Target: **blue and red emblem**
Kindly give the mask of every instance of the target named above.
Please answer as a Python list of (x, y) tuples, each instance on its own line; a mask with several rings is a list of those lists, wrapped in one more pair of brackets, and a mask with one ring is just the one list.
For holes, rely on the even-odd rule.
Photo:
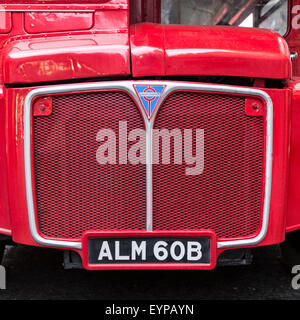
[(149, 120), (150, 120), (156, 108), (159, 103), (166, 86), (162, 85), (134, 85), (135, 90), (142, 105)]

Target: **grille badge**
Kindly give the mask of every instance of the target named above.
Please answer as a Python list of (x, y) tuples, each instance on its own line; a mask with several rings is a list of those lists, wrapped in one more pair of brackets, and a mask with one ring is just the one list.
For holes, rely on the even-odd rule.
[(134, 85), (134, 88), (139, 99), (142, 105), (147, 116), (148, 120), (150, 120), (156, 108), (159, 103), (166, 86), (164, 85)]

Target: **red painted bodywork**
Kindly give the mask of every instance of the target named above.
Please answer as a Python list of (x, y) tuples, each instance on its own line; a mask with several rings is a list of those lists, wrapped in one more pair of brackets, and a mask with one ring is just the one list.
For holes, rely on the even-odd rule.
[[(59, 25), (60, 33), (54, 32), (51, 25), (51, 31), (46, 37), (45, 34), (28, 35), (23, 28), (24, 19), (24, 15), (20, 13), (13, 13), (13, 23), (14, 27), (10, 34), (3, 36), (0, 35), (0, 42), (9, 39), (2, 50), (2, 69), (3, 81), (8, 84), (25, 83), (35, 83), (47, 81), (55, 81), (85, 78), (116, 76), (130, 76), (130, 58), (128, 34), (128, 10), (108, 10), (104, 20), (103, 15), (103, 11), (100, 10), (94, 13), (94, 23), (90, 31), (68, 32), (62, 31), (63, 26)], [(70, 27), (70, 23), (64, 26), (67, 31)], [(21, 35), (14, 38), (12, 34), (19, 33)], [(108, 25), (106, 19), (111, 22)], [(56, 14), (59, 18), (62, 15)]]
[(133, 77), (180, 75), (198, 75), (231, 76), (281, 79), (288, 79), (291, 75), (291, 65), (289, 49), (284, 39), (277, 33), (265, 30), (233, 27), (181, 26), (150, 24), (142, 24), (131, 27), (132, 69)]
[(6, 153), (6, 149), (5, 132), (6, 128), (5, 123), (7, 122), (6, 115), (7, 115), (6, 106), (4, 98), (4, 88), (1, 84), (0, 89), (0, 179), (1, 183), (0, 192), (0, 234), (11, 235), (11, 228), (9, 207), (8, 200), (8, 173)]
[[(23, 120), (24, 99), (31, 90), (41, 86), (58, 85), (62, 81), (99, 81), (118, 78), (127, 79), (144, 77), (201, 75), (242, 77), (268, 79), (284, 79), (284, 87), (275, 89), (259, 88), (269, 94), (273, 102), (274, 112), (274, 125), (272, 187), (269, 225), (267, 235), (259, 246), (275, 244), (282, 242), (287, 231), (300, 229), (300, 198), (298, 192), (300, 165), (300, 79), (296, 77), (300, 71), (300, 59), (294, 61), (292, 67), (290, 57), (290, 51), (300, 51), (300, 33), (291, 29), (284, 38), (272, 31), (226, 27), (163, 26), (151, 23), (129, 26), (129, 5), (127, 0), (97, 1), (78, 0), (72, 4), (68, 1), (19, 1), (5, 0), (0, 3), (5, 4), (8, 11), (5, 16), (6, 24), (0, 31), (0, 228), (0, 234), (11, 235), (15, 242), (29, 245), (38, 246), (31, 236), (28, 218), (25, 187), (24, 160), (24, 128)], [(136, 0), (130, 16), (130, 22), (158, 22), (159, 2), (152, 3), (148, 1)], [(86, 268), (94, 268), (86, 263), (85, 251), (77, 251), (82, 257)], [(86, 233), (82, 240), (84, 245), (90, 233)], [(216, 256), (213, 265), (222, 250), (216, 250)], [(157, 268), (150, 264), (147, 268)], [(169, 265), (164, 268), (175, 268)], [(292, 4), (300, 4), (298, 0)]]
[(289, 83), (289, 87), (291, 88), (293, 92), (291, 104), (291, 132), (290, 155), (290, 160), (289, 164), (290, 168), (289, 173), (289, 184), (288, 201), (288, 205), (286, 227), (286, 231), (292, 231), (300, 228), (300, 220), (299, 207), (300, 203), (299, 184), (300, 162), (300, 81), (296, 77), (294, 80)]
[(2, 12), (4, 11), (0, 12), (0, 22), (1, 20), (0, 27), (0, 33), (6, 33), (10, 32), (10, 31), (12, 27), (12, 21), (11, 16), (12, 18), (11, 12)]
[(94, 21), (94, 14), (90, 12), (30, 12), (26, 12), (24, 17), (25, 27), (25, 31), (30, 34), (31, 33), (56, 32), (61, 31), (84, 30), (88, 30), (92, 28)]

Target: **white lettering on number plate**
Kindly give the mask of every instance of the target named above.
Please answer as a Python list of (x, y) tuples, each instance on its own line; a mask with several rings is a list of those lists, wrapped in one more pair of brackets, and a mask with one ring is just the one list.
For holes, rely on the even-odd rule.
[[(133, 240), (129, 242), (131, 247), (129, 249), (127, 254), (122, 254), (120, 241), (114, 241), (114, 245), (110, 246), (108, 241), (103, 241), (99, 251), (98, 260), (99, 262), (104, 260), (109, 261), (113, 261), (113, 260), (122, 262), (129, 261), (136, 261), (137, 259), (145, 261), (147, 256), (154, 256), (158, 262), (163, 262), (171, 258), (171, 259), (175, 261), (181, 261), (185, 256), (187, 261), (199, 261), (202, 257), (202, 246), (200, 242), (196, 241), (187, 241), (185, 245), (182, 241), (175, 241), (169, 245), (166, 241), (161, 240), (156, 242), (153, 247), (147, 246), (147, 242), (146, 240), (138, 242)], [(153, 252), (147, 252), (147, 250), (151, 250)]]

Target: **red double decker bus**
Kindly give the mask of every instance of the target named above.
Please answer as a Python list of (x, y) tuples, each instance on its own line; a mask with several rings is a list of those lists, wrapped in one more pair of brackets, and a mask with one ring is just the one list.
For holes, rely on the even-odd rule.
[(63, 249), (66, 267), (82, 267), (89, 270), (122, 269), (212, 269), (219, 264), (243, 264), (251, 262), (251, 249), (255, 247), (281, 244), (283, 255), (290, 265), (300, 263), (300, 198), (298, 189), (300, 166), (300, 66), (298, 55), (300, 48), (300, 1), (276, 0), (211, 1), (127, 0), (25, 1), (3, 0), (0, 4), (0, 250), (2, 254), (6, 243), (12, 243)]

